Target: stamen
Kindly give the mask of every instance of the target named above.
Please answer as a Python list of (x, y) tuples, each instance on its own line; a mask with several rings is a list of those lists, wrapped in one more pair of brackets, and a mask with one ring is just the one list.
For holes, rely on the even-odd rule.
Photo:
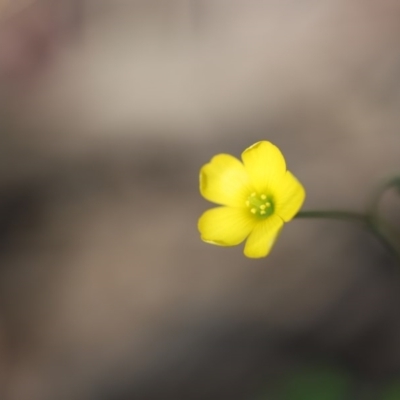
[(245, 200), (245, 204), (248, 208), (251, 214), (255, 216), (263, 219), (268, 217), (273, 214), (274, 210), (274, 205), (273, 200), (268, 197), (265, 193), (252, 192), (249, 197)]

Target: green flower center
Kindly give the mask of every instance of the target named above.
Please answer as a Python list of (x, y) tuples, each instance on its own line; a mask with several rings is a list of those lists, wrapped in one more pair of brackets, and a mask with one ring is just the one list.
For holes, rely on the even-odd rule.
[(254, 191), (248, 198), (245, 203), (251, 214), (259, 218), (263, 219), (268, 217), (274, 213), (274, 204), (271, 197), (264, 194), (258, 194)]

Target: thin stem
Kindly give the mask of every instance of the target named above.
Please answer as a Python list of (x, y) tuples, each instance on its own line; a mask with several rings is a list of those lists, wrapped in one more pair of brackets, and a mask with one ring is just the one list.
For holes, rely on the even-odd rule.
[(379, 211), (379, 205), (382, 197), (385, 192), (390, 189), (394, 187), (399, 187), (400, 185), (400, 179), (399, 175), (394, 177), (390, 178), (385, 181), (375, 189), (376, 190), (372, 193), (370, 201), (367, 208), (368, 214), (374, 216), (374, 217), (378, 215)]
[(336, 210), (328, 211), (323, 210), (319, 211), (300, 211), (294, 218), (308, 218), (331, 219), (345, 221), (350, 221), (360, 223), (365, 228), (369, 230), (377, 239), (395, 258), (400, 265), (400, 253), (398, 247), (393, 243), (387, 229), (382, 229), (384, 228), (379, 222), (375, 215), (365, 214), (349, 211)]
[(300, 211), (294, 218), (311, 218), (330, 219), (343, 220), (354, 221), (364, 223), (366, 223), (368, 219), (366, 215), (360, 213), (348, 211), (334, 210), (330, 211)]
[(397, 233), (393, 231), (391, 227), (383, 221), (379, 221), (375, 216), (369, 216), (367, 223), (367, 227), (375, 236), (388, 251), (388, 252), (392, 254), (400, 265), (400, 249), (397, 243)]

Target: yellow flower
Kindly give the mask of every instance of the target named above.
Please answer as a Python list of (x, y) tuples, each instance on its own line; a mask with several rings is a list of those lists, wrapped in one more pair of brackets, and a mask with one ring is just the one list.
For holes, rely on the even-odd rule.
[(229, 154), (220, 154), (212, 158), (210, 162), (202, 167), (200, 174), (200, 192), (204, 198), (221, 206), (206, 211), (199, 219), (198, 226), (203, 241), (220, 246), (235, 246), (247, 239), (245, 244), (244, 253), (247, 257), (256, 258), (264, 257), (268, 255), (283, 225), (294, 217), (301, 207), (305, 198), (305, 190), (301, 184), (286, 168), (285, 160), (279, 149), (271, 143), (266, 141), (260, 141), (245, 150), (242, 154), (242, 162)]

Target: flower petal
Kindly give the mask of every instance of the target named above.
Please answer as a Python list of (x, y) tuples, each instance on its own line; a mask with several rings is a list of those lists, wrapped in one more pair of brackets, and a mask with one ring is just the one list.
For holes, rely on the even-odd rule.
[(260, 141), (245, 150), (242, 154), (242, 159), (251, 181), (254, 186), (259, 192), (272, 191), (282, 178), (286, 171), (286, 165), (285, 160), (280, 150), (273, 144), (267, 141)]
[(280, 216), (285, 222), (290, 221), (296, 214), (302, 206), (305, 199), (305, 190), (301, 183), (297, 180), (291, 172), (287, 171), (284, 177), (279, 185), (275, 188), (274, 195), (274, 200), (275, 210), (276, 214)]
[(244, 253), (247, 257), (252, 258), (259, 258), (264, 257), (268, 255), (280, 231), (283, 226), (283, 222), (281, 218), (277, 215), (273, 215), (263, 221), (259, 221), (249, 236), (245, 244)]
[(242, 163), (236, 158), (230, 155), (225, 154), (221, 154), (212, 158), (210, 162), (202, 167), (200, 171), (200, 191), (204, 198), (217, 204), (235, 207), (244, 207), (247, 198), (253, 189), (250, 183), (249, 177)]
[(218, 207), (206, 211), (200, 218), (198, 222), (198, 228), (201, 234), (202, 241), (222, 246), (232, 246), (237, 245), (244, 241), (250, 233), (257, 221), (250, 215), (246, 209), (226, 207)]

